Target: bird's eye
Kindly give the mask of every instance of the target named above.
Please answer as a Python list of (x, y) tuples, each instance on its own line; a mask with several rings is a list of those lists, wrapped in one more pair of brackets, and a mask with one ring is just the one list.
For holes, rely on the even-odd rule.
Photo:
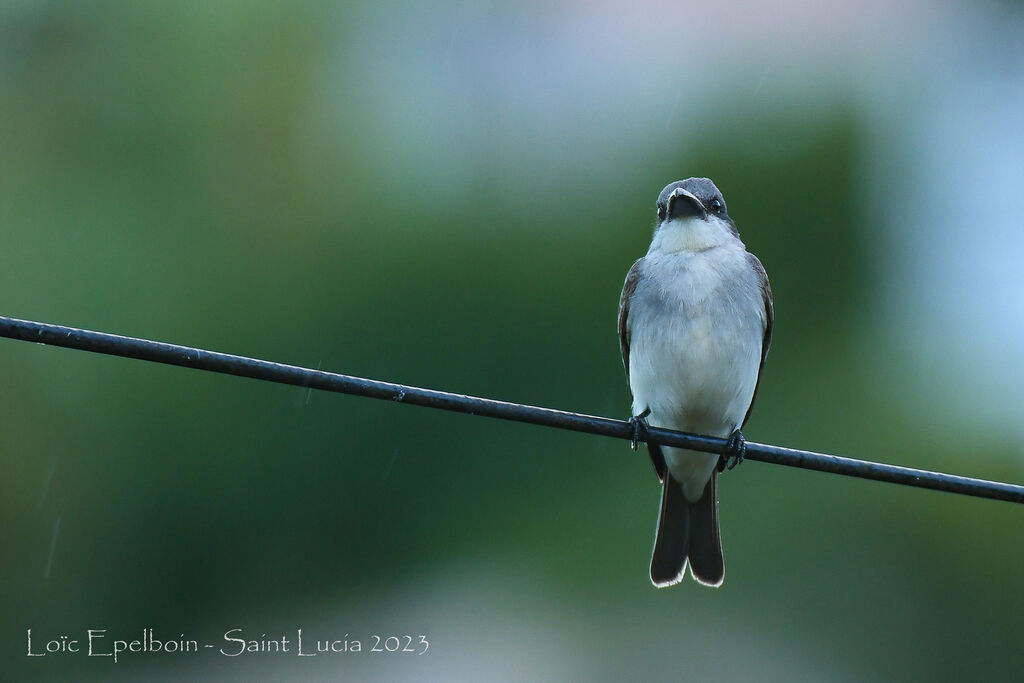
[(713, 213), (721, 213), (723, 206), (722, 202), (718, 198), (714, 198), (710, 203), (710, 207)]
[(659, 220), (665, 218), (666, 212), (666, 208), (664, 204), (657, 204), (657, 213)]

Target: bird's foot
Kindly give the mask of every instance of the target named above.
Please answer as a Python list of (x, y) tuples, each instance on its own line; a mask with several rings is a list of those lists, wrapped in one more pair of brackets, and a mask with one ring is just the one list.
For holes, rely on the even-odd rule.
[(727, 441), (726, 447), (721, 454), (717, 469), (720, 473), (727, 469), (731, 470), (737, 465), (743, 462), (745, 457), (747, 448), (745, 440), (740, 430), (736, 428)]
[(633, 451), (638, 450), (638, 445), (642, 436), (646, 435), (648, 423), (645, 417), (651, 413), (649, 408), (639, 415), (631, 417), (629, 421), (632, 426), (633, 432), (631, 442), (631, 447)]

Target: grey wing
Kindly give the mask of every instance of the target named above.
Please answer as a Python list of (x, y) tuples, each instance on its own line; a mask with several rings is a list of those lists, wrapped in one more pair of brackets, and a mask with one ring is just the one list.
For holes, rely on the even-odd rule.
[[(618, 331), (622, 360), (628, 383), (629, 375), (630, 332), (628, 319), (631, 299), (635, 291), (640, 277), (642, 257), (634, 263), (627, 275), (620, 298), (618, 317)], [(666, 464), (658, 443), (647, 442), (648, 452), (654, 469), (659, 481), (664, 481), (666, 474)]]
[(629, 368), (630, 334), (628, 320), (630, 301), (636, 289), (640, 274), (640, 266), (642, 258), (634, 262), (626, 277), (620, 298), (618, 313), (618, 330), (620, 349), (623, 364), (627, 379), (629, 382)]
[(759, 278), (765, 311), (765, 326), (762, 343), (760, 366), (758, 370), (758, 377), (748, 410), (741, 425), (745, 425), (750, 416), (760, 383), (766, 357), (770, 347), (772, 336), (774, 315), (772, 294), (769, 281), (765, 270), (757, 257), (748, 252), (747, 257)]

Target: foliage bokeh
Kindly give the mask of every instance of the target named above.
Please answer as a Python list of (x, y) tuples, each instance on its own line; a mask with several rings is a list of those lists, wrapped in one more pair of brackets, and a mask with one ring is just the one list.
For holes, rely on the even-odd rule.
[[(740, 68), (714, 89), (673, 86), (701, 106), (672, 115), (673, 88), (666, 88), (664, 110), (601, 115), (601, 127), (550, 113), (556, 99), (540, 86), (534, 103), (506, 109), (459, 50), (488, 16), (510, 33), (541, 34), (552, 17), (539, 9), (441, 9), (469, 26), (423, 39), (444, 78), (433, 84), (373, 66), (418, 29), (415, 20), (375, 23), (360, 11), (309, 3), (108, 3), (14, 3), (0, 11), (0, 306), (4, 314), (187, 344), (352, 374), (603, 415), (627, 416), (629, 404), (613, 328), (618, 295), (628, 265), (647, 248), (657, 190), (678, 177), (708, 174), (723, 189), (745, 241), (769, 271), (776, 299), (776, 336), (747, 437), (760, 441), (1004, 480), (1022, 479), (1019, 443), (979, 427), (942, 431), (942, 410), (921, 420), (914, 393), (882, 381), (914, 372), (880, 328), (888, 292), (880, 285), (879, 206), (864, 178), (875, 166), (906, 163), (898, 150), (869, 145), (873, 118), (842, 82), (822, 94), (811, 76), (770, 107)], [(686, 673), (697, 679), (937, 680), (1002, 678), (1014, 669), (1024, 605), (1016, 574), (1024, 561), (1021, 511), (1008, 505), (751, 463), (725, 476), (720, 491), (728, 580), (718, 592), (688, 584), (656, 592), (645, 577), (659, 493), (644, 458), (609, 440), (6, 341), (0, 343), (0, 541), (1, 667), (7, 680), (174, 678), (249, 680), (257, 671), (277, 678), (646, 680)], [(26, 658), (25, 629), (52, 636), (101, 627), (128, 638), (144, 628), (216, 641), (228, 627), (272, 635), (303, 625), (333, 636), (387, 630), (429, 633), (434, 651), (421, 659), (136, 657), (114, 666), (81, 657)], [(534, 72), (512, 65), (505, 75), (530, 91)], [(633, 153), (619, 137), (645, 139)]]

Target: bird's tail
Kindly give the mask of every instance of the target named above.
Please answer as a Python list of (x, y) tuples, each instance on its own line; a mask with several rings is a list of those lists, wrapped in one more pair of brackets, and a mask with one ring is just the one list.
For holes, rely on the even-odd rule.
[(685, 497), (681, 486), (672, 476), (670, 472), (665, 472), (656, 539), (651, 564), (651, 580), (658, 588), (673, 585), (682, 580), (688, 564), (693, 577), (701, 584), (718, 587), (724, 582), (724, 568), (717, 508), (717, 471), (715, 471), (706, 485), (702, 496), (698, 501), (690, 503)]

